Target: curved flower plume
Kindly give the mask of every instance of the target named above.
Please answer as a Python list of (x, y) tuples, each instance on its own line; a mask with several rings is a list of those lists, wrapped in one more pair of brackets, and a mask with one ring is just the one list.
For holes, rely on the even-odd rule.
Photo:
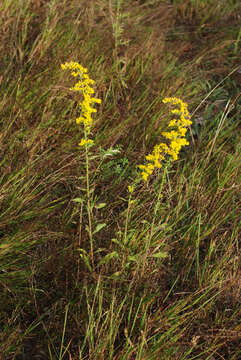
[(94, 92), (92, 85), (94, 84), (94, 80), (90, 79), (88, 74), (88, 70), (78, 63), (70, 61), (69, 63), (61, 64), (61, 68), (64, 70), (68, 69), (72, 70), (71, 75), (78, 78), (80, 80), (69, 90), (80, 92), (83, 96), (83, 101), (79, 103), (81, 110), (81, 116), (76, 119), (77, 124), (83, 123), (84, 127), (85, 138), (81, 139), (79, 146), (83, 146), (94, 143), (92, 142), (94, 141), (88, 138), (93, 121), (92, 117), (92, 113), (98, 111), (92, 107), (92, 104), (97, 103), (101, 103), (101, 100), (97, 98), (91, 97)]
[(172, 119), (167, 126), (175, 129), (168, 132), (162, 132), (162, 134), (166, 139), (170, 140), (170, 144), (161, 143), (155, 146), (151, 154), (147, 155), (145, 159), (149, 162), (145, 165), (137, 165), (142, 170), (141, 175), (143, 180), (147, 181), (148, 177), (152, 174), (155, 168), (161, 168), (162, 166), (161, 161), (165, 159), (166, 154), (171, 156), (174, 160), (178, 160), (178, 155), (182, 147), (190, 144), (185, 137), (187, 131), (187, 127), (192, 124), (191, 117), (189, 113), (187, 108), (187, 104), (180, 99), (173, 97), (163, 99), (163, 103), (167, 103), (169, 102), (174, 105), (178, 105), (180, 107), (171, 111), (172, 113), (179, 116), (179, 119)]

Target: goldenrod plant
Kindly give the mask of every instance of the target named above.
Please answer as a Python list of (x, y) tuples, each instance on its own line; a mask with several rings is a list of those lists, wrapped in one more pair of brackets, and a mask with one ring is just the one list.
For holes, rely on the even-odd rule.
[[(94, 268), (94, 258), (93, 239), (92, 216), (91, 194), (90, 192), (89, 169), (89, 147), (95, 142), (89, 138), (91, 130), (93, 123), (92, 113), (95, 113), (97, 110), (91, 106), (95, 103), (101, 104), (101, 100), (99, 98), (91, 97), (94, 93), (93, 85), (95, 80), (90, 79), (88, 74), (88, 70), (78, 63), (70, 61), (72, 62), (61, 64), (61, 68), (64, 70), (68, 69), (71, 70), (71, 75), (78, 79), (78, 82), (74, 86), (69, 89), (72, 91), (79, 92), (82, 99), (79, 103), (81, 114), (76, 120), (76, 124), (83, 124), (84, 136), (80, 141), (79, 146), (85, 148), (86, 174), (86, 183), (87, 201), (88, 221), (88, 225), (87, 230), (89, 235), (90, 243), (90, 247), (91, 263)], [(99, 231), (103, 226), (105, 224), (99, 224), (95, 230), (95, 232)], [(78, 202), (81, 198), (73, 199)], [(86, 256), (85, 255), (85, 260), (88, 261)], [(89, 262), (88, 265), (90, 267)]]
[[(147, 164), (145, 165), (137, 165), (142, 170), (141, 175), (143, 181), (146, 182), (155, 169), (159, 169), (163, 167), (162, 163), (165, 159), (165, 155), (169, 155), (169, 159), (164, 166), (157, 197), (153, 211), (153, 214), (150, 229), (145, 239), (145, 249), (142, 264), (142, 274), (144, 273), (147, 257), (151, 243), (156, 220), (162, 194), (163, 187), (165, 183), (168, 170), (171, 162), (170, 157), (174, 161), (178, 159), (179, 152), (183, 146), (189, 145), (189, 143), (185, 137), (187, 131), (187, 127), (192, 124), (190, 113), (189, 113), (187, 104), (180, 99), (175, 97), (167, 97), (162, 100), (163, 103), (170, 103), (179, 107), (172, 110), (172, 114), (180, 116), (178, 119), (175, 118), (170, 121), (168, 125), (172, 130), (170, 131), (161, 133), (166, 139), (170, 140), (170, 145), (162, 142), (154, 147), (152, 153), (146, 156)], [(125, 228), (125, 234), (124, 238), (126, 242), (128, 221), (130, 214), (130, 209), (131, 197), (135, 187), (135, 184), (128, 186), (129, 193), (129, 197)], [(155, 257), (165, 258), (169, 255), (163, 251), (158, 251), (155, 255)]]
[[(79, 102), (81, 115), (76, 120), (76, 125), (83, 124), (84, 137), (80, 141), (79, 146), (85, 148), (86, 176), (87, 207), (88, 217), (88, 225), (87, 229), (89, 236), (90, 244), (91, 268), (86, 251), (81, 250), (81, 254), (89, 269), (95, 269), (94, 258), (94, 244), (92, 224), (92, 211), (93, 205), (91, 199), (89, 172), (89, 147), (94, 144), (94, 140), (89, 138), (93, 124), (92, 114), (97, 110), (90, 105), (102, 102), (99, 98), (92, 97), (94, 90), (92, 86), (95, 80), (89, 79), (88, 70), (77, 62), (71, 62), (60, 65), (63, 70), (68, 69), (72, 71), (71, 75), (77, 78), (78, 82), (69, 90), (79, 92), (83, 99)], [(180, 106), (172, 110), (172, 114), (179, 116), (179, 120), (175, 118), (170, 121), (168, 125), (172, 130), (168, 132), (161, 132), (166, 139), (170, 140), (170, 144), (162, 143), (155, 146), (153, 152), (145, 157), (149, 162), (145, 165), (137, 165), (142, 170), (141, 177), (145, 182), (157, 167), (159, 170), (162, 166), (161, 161), (163, 161), (166, 155), (170, 155), (174, 160), (178, 160), (178, 155), (182, 147), (189, 144), (185, 137), (187, 129), (192, 123), (190, 119), (190, 115), (187, 108), (187, 104), (178, 98), (171, 97), (163, 99), (163, 103), (169, 103)], [(151, 242), (161, 195), (166, 176), (168, 165), (166, 165), (163, 172), (162, 180), (160, 184), (158, 195), (154, 209), (150, 230), (146, 236), (142, 266), (143, 272), (144, 270)], [(128, 186), (128, 191), (129, 195), (125, 223), (125, 227), (123, 235), (123, 246), (127, 246), (128, 232), (128, 225), (131, 214), (132, 195), (138, 180), (137, 178), (134, 183)], [(113, 257), (119, 257), (118, 253), (114, 251), (101, 260), (99, 264), (103, 264), (105, 260), (109, 260)], [(167, 256), (167, 253), (161, 251), (154, 255), (163, 258)], [(98, 224), (94, 233), (98, 232), (106, 224)], [(122, 267), (125, 268), (124, 260), (124, 256), (122, 262)], [(77, 198), (73, 200), (78, 202), (81, 198)]]

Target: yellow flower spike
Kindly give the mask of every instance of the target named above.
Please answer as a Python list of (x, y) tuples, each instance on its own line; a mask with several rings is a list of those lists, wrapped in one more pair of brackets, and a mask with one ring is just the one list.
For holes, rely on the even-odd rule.
[[(93, 97), (92, 99), (91, 95), (94, 94), (94, 90), (91, 85), (95, 84), (94, 80), (90, 79), (88, 74), (88, 70), (78, 63), (72, 61), (68, 63), (61, 64), (61, 68), (64, 70), (68, 69), (72, 70), (71, 75), (78, 78), (77, 83), (69, 90), (80, 92), (83, 96), (83, 100), (78, 104), (81, 106), (81, 110), (82, 114), (76, 120), (77, 124), (83, 123), (86, 133), (89, 134), (93, 121), (92, 114), (98, 111), (92, 107), (94, 103), (101, 103), (100, 99)], [(83, 145), (92, 143), (92, 140), (84, 143), (84, 139), (83, 138), (78, 146), (83, 146)]]
[(173, 97), (168, 97), (163, 99), (163, 103), (170, 103), (179, 107), (170, 111), (174, 114), (179, 116), (179, 119), (173, 119), (169, 122), (168, 127), (177, 128), (168, 132), (162, 132), (161, 134), (168, 140), (170, 140), (170, 144), (161, 143), (155, 146), (151, 154), (146, 156), (146, 160), (149, 161), (146, 165), (137, 165), (142, 170), (141, 175), (143, 180), (147, 181), (148, 177), (152, 174), (155, 168), (161, 168), (162, 166), (161, 162), (165, 157), (167, 155), (171, 156), (173, 160), (177, 160), (180, 151), (182, 147), (188, 145), (189, 143), (185, 138), (186, 133), (187, 131), (186, 127), (192, 124), (191, 117), (188, 111), (187, 106), (181, 99)]

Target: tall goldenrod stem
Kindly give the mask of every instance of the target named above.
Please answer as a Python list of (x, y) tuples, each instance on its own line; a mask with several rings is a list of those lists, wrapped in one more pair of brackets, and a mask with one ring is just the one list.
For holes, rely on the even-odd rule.
[(83, 124), (84, 128), (84, 138), (81, 139), (78, 145), (81, 147), (85, 147), (86, 173), (86, 183), (87, 201), (88, 223), (88, 230), (90, 242), (90, 254), (92, 266), (94, 270), (94, 254), (93, 243), (92, 220), (92, 210), (90, 185), (89, 176), (89, 159), (88, 146), (94, 143), (93, 140), (88, 138), (93, 121), (92, 117), (92, 113), (96, 112), (96, 110), (93, 106), (94, 103), (101, 103), (101, 100), (91, 96), (94, 94), (94, 90), (91, 86), (94, 84), (94, 80), (90, 79), (88, 74), (88, 70), (78, 63), (70, 61), (69, 63), (61, 64), (61, 68), (64, 70), (68, 69), (72, 70), (71, 75), (78, 79), (77, 83), (69, 90), (79, 92), (83, 95), (83, 100), (79, 104), (81, 107), (81, 114), (76, 120), (76, 124)]
[(127, 233), (129, 220), (130, 212), (131, 194), (130, 193), (129, 197), (128, 202), (127, 212), (125, 224), (124, 237), (124, 244), (128, 243), (127, 242)]
[[(86, 185), (87, 199), (87, 203), (88, 221), (89, 231), (90, 247), (90, 251), (92, 266), (94, 270), (94, 258), (93, 243), (92, 224), (92, 219), (91, 200), (90, 188), (89, 177), (89, 165), (88, 148), (88, 144), (85, 144), (85, 151), (86, 171)], [(85, 138), (87, 137), (86, 132), (85, 130)]]

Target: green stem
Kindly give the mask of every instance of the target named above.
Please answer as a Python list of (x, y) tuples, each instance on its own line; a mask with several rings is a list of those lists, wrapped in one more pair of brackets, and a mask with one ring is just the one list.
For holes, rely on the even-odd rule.
[(124, 239), (124, 244), (128, 243), (127, 242), (127, 234), (128, 226), (130, 211), (131, 195), (130, 193), (128, 201), (128, 205), (126, 219), (125, 224)]
[[(94, 270), (94, 258), (93, 243), (92, 224), (92, 216), (90, 192), (89, 173), (89, 165), (88, 148), (88, 144), (85, 144), (85, 150), (86, 170), (86, 181), (87, 201), (87, 209), (88, 215), (89, 231), (90, 247), (90, 251), (92, 267)], [(85, 139), (87, 139), (87, 137), (86, 128), (84, 134)]]

